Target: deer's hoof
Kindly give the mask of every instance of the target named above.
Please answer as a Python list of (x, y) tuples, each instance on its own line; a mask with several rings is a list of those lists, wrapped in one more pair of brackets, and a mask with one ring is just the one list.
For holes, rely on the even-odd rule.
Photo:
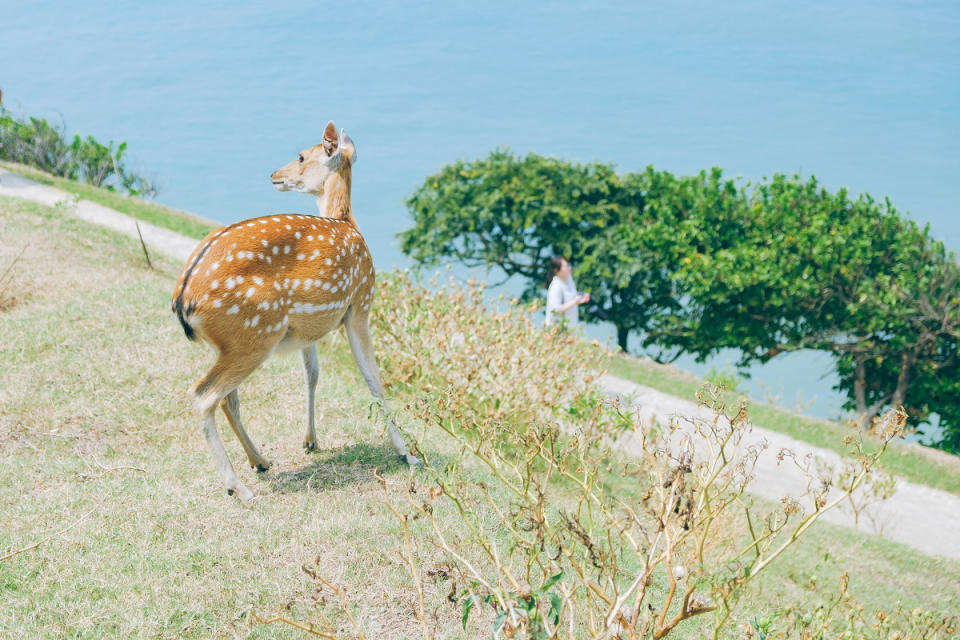
[(317, 447), (316, 442), (312, 441), (304, 441), (303, 446), (306, 452), (310, 453), (315, 451)]
[(248, 502), (254, 498), (255, 496), (249, 489), (242, 485), (235, 488), (228, 488), (227, 491), (228, 495), (235, 496), (242, 502)]
[(418, 458), (409, 454), (399, 455), (400, 460), (404, 462), (410, 466), (423, 466), (422, 461)]
[(265, 472), (271, 468), (272, 463), (268, 461), (264, 461), (251, 466), (258, 472)]

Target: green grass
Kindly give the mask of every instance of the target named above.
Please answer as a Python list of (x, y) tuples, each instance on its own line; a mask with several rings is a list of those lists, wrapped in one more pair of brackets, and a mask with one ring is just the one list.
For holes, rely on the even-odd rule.
[[(960, 458), (940, 451), (914, 445), (894, 443), (882, 462), (883, 467), (892, 473), (911, 481), (960, 495)], [(750, 413), (753, 424), (844, 455), (848, 454), (848, 449), (843, 443), (844, 438), (851, 434), (851, 428), (837, 422), (816, 419), (800, 415), (762, 403), (750, 401)], [(620, 377), (684, 399), (694, 400), (697, 392), (705, 383), (691, 374), (647, 360), (631, 357), (617, 357), (610, 361), (609, 372)], [(733, 392), (727, 392), (728, 401), (733, 404), (739, 396)], [(879, 445), (867, 438), (867, 450), (874, 450)]]
[[(346, 586), (352, 611), (372, 638), (411, 638), (421, 636), (413, 610), (415, 595), (401, 557), (402, 529), (381, 502), (380, 472), (397, 502), (420, 476), (399, 465), (383, 438), (382, 425), (370, 418), (369, 396), (339, 334), (321, 341), (317, 428), (322, 450), (310, 455), (301, 450), (304, 392), (298, 357), (274, 357), (241, 387), (242, 412), (252, 437), (275, 466), (262, 475), (247, 469), (242, 451), (218, 414), (228, 452), (242, 479), (259, 497), (244, 505), (226, 495), (188, 401), (187, 389), (213, 361), (211, 351), (187, 341), (169, 309), (169, 297), (181, 265), (161, 257), (147, 270), (137, 241), (71, 218), (65, 210), (0, 198), (0, 265), (13, 265), (7, 292), (16, 302), (0, 314), (0, 419), (0, 555), (40, 542), (39, 546), (0, 562), (0, 638), (305, 638), (292, 627), (256, 624), (249, 614), (271, 615), (281, 606), (290, 618), (316, 620), (311, 597), (313, 585), (300, 568), (317, 562), (324, 577)], [(726, 637), (742, 637), (737, 624), (810, 596), (809, 583), (831, 588), (844, 570), (851, 573), (851, 592), (869, 607), (894, 603), (960, 611), (960, 562), (928, 557), (900, 545), (838, 527), (818, 523), (794, 552), (762, 577), (760, 592), (745, 601)], [(490, 614), (461, 630), (459, 605), (447, 602), (449, 560), (433, 543), (423, 520), (409, 523), (424, 577), (428, 609), (435, 612), (441, 638), (489, 638)], [(441, 500), (435, 513), (453, 532), (465, 533)], [(698, 621), (670, 637), (701, 638), (705, 621)], [(435, 456), (447, 455), (451, 445), (436, 437), (426, 442)], [(329, 600), (323, 611), (335, 616)]]
[(112, 191), (87, 184), (55, 176), (25, 165), (5, 161), (0, 163), (1, 167), (41, 183), (61, 189), (82, 198), (116, 210), (135, 218), (197, 239), (202, 239), (212, 230), (222, 225), (185, 212), (176, 210), (138, 198), (126, 196)]

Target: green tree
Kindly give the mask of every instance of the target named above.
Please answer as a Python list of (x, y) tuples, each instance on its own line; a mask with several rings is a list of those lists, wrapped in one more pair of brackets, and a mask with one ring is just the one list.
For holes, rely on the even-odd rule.
[(702, 237), (690, 244), (675, 277), (686, 304), (678, 312), (658, 317), (646, 340), (694, 354), (701, 360), (724, 348), (741, 349), (741, 366), (799, 349), (815, 349), (832, 353), (841, 379), (838, 388), (848, 396), (848, 408), (855, 408), (864, 427), (886, 406), (907, 406), (915, 420), (925, 419), (929, 412), (920, 393), (907, 395), (915, 378), (923, 372), (934, 372), (951, 365), (950, 349), (956, 350), (957, 300), (956, 262), (928, 232), (901, 216), (888, 201), (879, 204), (866, 195), (852, 201), (843, 190), (831, 195), (815, 181), (777, 175), (752, 189), (748, 206), (733, 217), (713, 206), (701, 208)]
[(619, 175), (608, 164), (574, 164), (531, 154), (520, 158), (499, 149), (483, 160), (454, 163), (428, 179), (407, 201), (415, 226), (401, 234), (403, 250), (421, 265), (450, 260), (473, 266), (498, 265), (506, 275), (523, 278), (526, 298), (538, 296), (550, 255), (565, 255), (572, 261), (577, 282), (616, 327), (619, 345), (625, 350), (631, 334), (640, 334), (644, 348), (661, 360), (686, 352), (703, 360), (723, 349), (739, 349), (741, 367), (805, 348), (831, 353), (840, 376), (839, 387), (865, 427), (886, 406), (906, 406), (914, 423), (937, 413), (946, 435), (941, 447), (960, 444), (960, 396), (957, 383), (958, 269), (955, 259), (924, 229), (899, 214), (889, 201), (877, 202), (865, 194), (852, 200), (844, 189), (832, 194), (813, 179), (779, 175), (755, 185), (739, 185), (716, 168), (687, 178), (652, 169)]

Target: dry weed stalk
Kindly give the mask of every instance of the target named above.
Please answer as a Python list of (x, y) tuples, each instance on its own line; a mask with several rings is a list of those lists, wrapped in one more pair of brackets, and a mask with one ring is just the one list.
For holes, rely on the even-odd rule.
[(320, 574), (318, 568), (320, 561), (318, 556), (312, 568), (306, 565), (302, 565), (302, 570), (311, 578), (314, 586), (311, 598), (317, 622), (300, 622), (283, 613), (291, 607), (292, 603), (279, 607), (276, 614), (268, 618), (262, 617), (255, 613), (251, 614), (253, 619), (260, 624), (281, 623), (298, 629), (313, 636), (334, 640), (340, 639), (344, 637), (339, 625), (324, 612), (328, 607), (327, 595), (337, 596), (333, 606), (335, 612), (345, 617), (353, 629), (357, 639), (368, 640), (363, 627), (353, 614), (345, 588), (326, 579)]
[(7, 291), (13, 281), (11, 273), (13, 269), (25, 252), (29, 245), (24, 245), (16, 256), (10, 263), (0, 276), (0, 311), (8, 310), (16, 306), (18, 301), (14, 294), (8, 294)]

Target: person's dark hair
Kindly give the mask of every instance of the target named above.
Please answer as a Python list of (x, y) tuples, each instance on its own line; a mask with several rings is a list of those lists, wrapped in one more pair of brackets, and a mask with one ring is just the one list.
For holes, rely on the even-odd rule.
[(563, 266), (563, 263), (567, 260), (561, 256), (554, 256), (551, 260), (544, 286), (548, 288), (553, 279), (557, 273)]

